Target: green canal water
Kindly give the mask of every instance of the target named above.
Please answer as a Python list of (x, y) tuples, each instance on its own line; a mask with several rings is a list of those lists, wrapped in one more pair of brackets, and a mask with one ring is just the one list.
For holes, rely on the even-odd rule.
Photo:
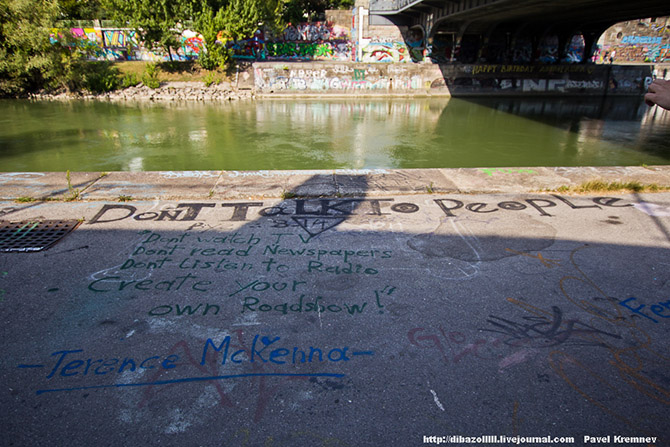
[(48, 171), (258, 170), (495, 167), (518, 166), (589, 166), (670, 164), (670, 113), (657, 108), (649, 109), (639, 98), (615, 99), (470, 99), (450, 99), (320, 100), (263, 100), (243, 102), (204, 104), (158, 104), (87, 102), (34, 102), (19, 100), (0, 100), (0, 172)]

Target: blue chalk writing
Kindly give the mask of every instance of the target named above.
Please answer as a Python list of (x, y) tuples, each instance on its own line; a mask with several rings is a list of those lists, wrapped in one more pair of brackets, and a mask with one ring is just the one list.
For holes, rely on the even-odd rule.
[[(648, 319), (656, 323), (660, 322), (641, 310), (647, 306), (643, 303), (636, 307), (630, 307), (636, 305), (634, 304), (628, 305), (637, 299), (634, 297), (624, 300), (620, 301), (618, 304), (630, 310), (635, 314), (639, 315)], [(652, 313), (658, 317), (663, 318), (670, 318), (670, 300), (658, 303), (650, 306), (649, 309)]]
[[(348, 362), (355, 358), (375, 355), (373, 350), (349, 350), (348, 346), (328, 348), (311, 346), (303, 347), (285, 345), (280, 336), (269, 336), (256, 334), (250, 347), (243, 349), (238, 349), (232, 344), (230, 336), (225, 336), (220, 343), (216, 343), (210, 338), (203, 344), (201, 365), (217, 363), (222, 365), (231, 364), (280, 365), (318, 363), (331, 363)], [(50, 354), (52, 361), (46, 364), (36, 363), (21, 363), (16, 366), (24, 370), (45, 368), (48, 372), (45, 377), (48, 381), (52, 379), (65, 380), (76, 376), (77, 380), (83, 378), (118, 377), (127, 372), (150, 370), (176, 370), (187, 363), (180, 362), (180, 356), (174, 354), (164, 355), (103, 357), (99, 358), (86, 355), (83, 349), (58, 350)], [(132, 383), (121, 383), (117, 380), (104, 384), (94, 383), (72, 387), (43, 388), (36, 391), (37, 395), (48, 393), (97, 389), (139, 387), (256, 377), (319, 377), (342, 378), (346, 374), (325, 372), (319, 373), (284, 373), (280, 372), (264, 373), (255, 372), (194, 377), (183, 377), (174, 379)]]
[(326, 349), (311, 346), (307, 348), (295, 347), (277, 347), (270, 348), (270, 346), (280, 341), (281, 337), (268, 338), (270, 337), (255, 335), (250, 351), (242, 349), (231, 352), (231, 336), (226, 336), (217, 346), (211, 338), (206, 341), (202, 353), (201, 365), (205, 365), (207, 361), (207, 356), (211, 349), (217, 353), (222, 353), (220, 365), (230, 362), (237, 364), (247, 363), (271, 363), (280, 365), (319, 362), (344, 362), (352, 360), (347, 354), (349, 347)]
[(179, 360), (179, 356), (175, 355), (169, 355), (162, 359), (158, 356), (152, 356), (145, 358), (140, 361), (130, 357), (125, 357), (122, 361), (118, 358), (104, 359), (77, 359), (64, 363), (66, 357), (72, 358), (69, 354), (76, 354), (84, 351), (81, 348), (76, 350), (70, 350), (58, 351), (51, 354), (53, 356), (57, 356), (58, 360), (46, 378), (51, 379), (57, 374), (62, 377), (66, 377), (80, 375), (104, 375), (111, 372), (116, 372), (120, 374), (126, 371), (144, 370), (153, 369), (159, 367), (166, 370), (176, 368), (175, 362)]

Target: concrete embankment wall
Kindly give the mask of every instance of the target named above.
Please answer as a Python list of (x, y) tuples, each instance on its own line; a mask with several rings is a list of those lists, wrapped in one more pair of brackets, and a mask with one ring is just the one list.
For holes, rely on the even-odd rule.
[(654, 72), (654, 66), (582, 65), (496, 65), (476, 64), (470, 65), (402, 64), (332, 63), (324, 62), (300, 63), (266, 62), (253, 64), (255, 90), (258, 95), (392, 95), (437, 96), (510, 95), (518, 96), (567, 95), (589, 95), (594, 96), (617, 95), (640, 95), (645, 92)]

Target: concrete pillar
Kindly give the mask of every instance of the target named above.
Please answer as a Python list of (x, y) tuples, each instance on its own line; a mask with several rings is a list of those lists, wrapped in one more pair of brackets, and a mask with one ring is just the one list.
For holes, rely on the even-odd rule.
[(363, 7), (358, 7), (354, 9), (354, 16), (356, 36), (354, 37), (356, 40), (356, 61), (362, 61), (362, 53), (363, 47), (369, 43), (369, 40), (365, 38), (367, 32), (369, 27), (369, 10)]
[(602, 27), (585, 30), (583, 34), (585, 39), (585, 46), (584, 63), (590, 63), (597, 49), (597, 43), (600, 37), (605, 31), (608, 27)]

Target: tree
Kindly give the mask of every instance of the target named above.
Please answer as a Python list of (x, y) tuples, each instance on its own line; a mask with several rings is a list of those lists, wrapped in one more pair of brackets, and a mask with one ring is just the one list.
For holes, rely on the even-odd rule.
[(200, 4), (196, 4), (193, 12), (194, 26), (195, 30), (201, 34), (205, 43), (205, 51), (201, 52), (198, 61), (201, 66), (206, 69), (211, 70), (218, 68), (224, 69), (230, 60), (230, 55), (226, 46), (218, 42), (218, 35), (223, 25), (223, 5), (213, 5), (208, 2), (203, 0)]
[(179, 46), (175, 31), (190, 17), (191, 1), (185, 0), (103, 0), (103, 6), (110, 12), (113, 19), (121, 25), (126, 25), (135, 29), (143, 42), (161, 47), (168, 53), (170, 60), (172, 60), (172, 48)]
[(355, 0), (286, 0), (283, 12), (283, 18), (286, 22), (295, 24), (297, 23), (314, 21), (314, 19), (321, 18), (325, 15), (325, 11), (329, 9), (350, 9), (355, 5)]
[(251, 37), (260, 27), (265, 27), (274, 30), (281, 28), (281, 12), (283, 4), (280, 0), (231, 0), (223, 12), (223, 30), (226, 35), (235, 40), (237, 40)]
[(104, 12), (101, 4), (101, 0), (58, 0), (61, 12), (61, 18), (65, 20), (93, 20), (102, 18)]
[(196, 2), (192, 11), (196, 31), (200, 33), (203, 37), (207, 51), (199, 59), (202, 66), (207, 69), (222, 68), (229, 62), (230, 56), (226, 47), (227, 42), (231, 40), (238, 40), (252, 37), (257, 30), (264, 27), (276, 31), (282, 29), (281, 13), (283, 4), (283, 0), (202, 0)]
[(15, 96), (41, 87), (57, 77), (62, 54), (60, 45), (55, 45), (50, 42), (51, 28), (59, 14), (58, 0), (44, 0), (36, 2), (32, 0), (0, 0), (0, 94)]

